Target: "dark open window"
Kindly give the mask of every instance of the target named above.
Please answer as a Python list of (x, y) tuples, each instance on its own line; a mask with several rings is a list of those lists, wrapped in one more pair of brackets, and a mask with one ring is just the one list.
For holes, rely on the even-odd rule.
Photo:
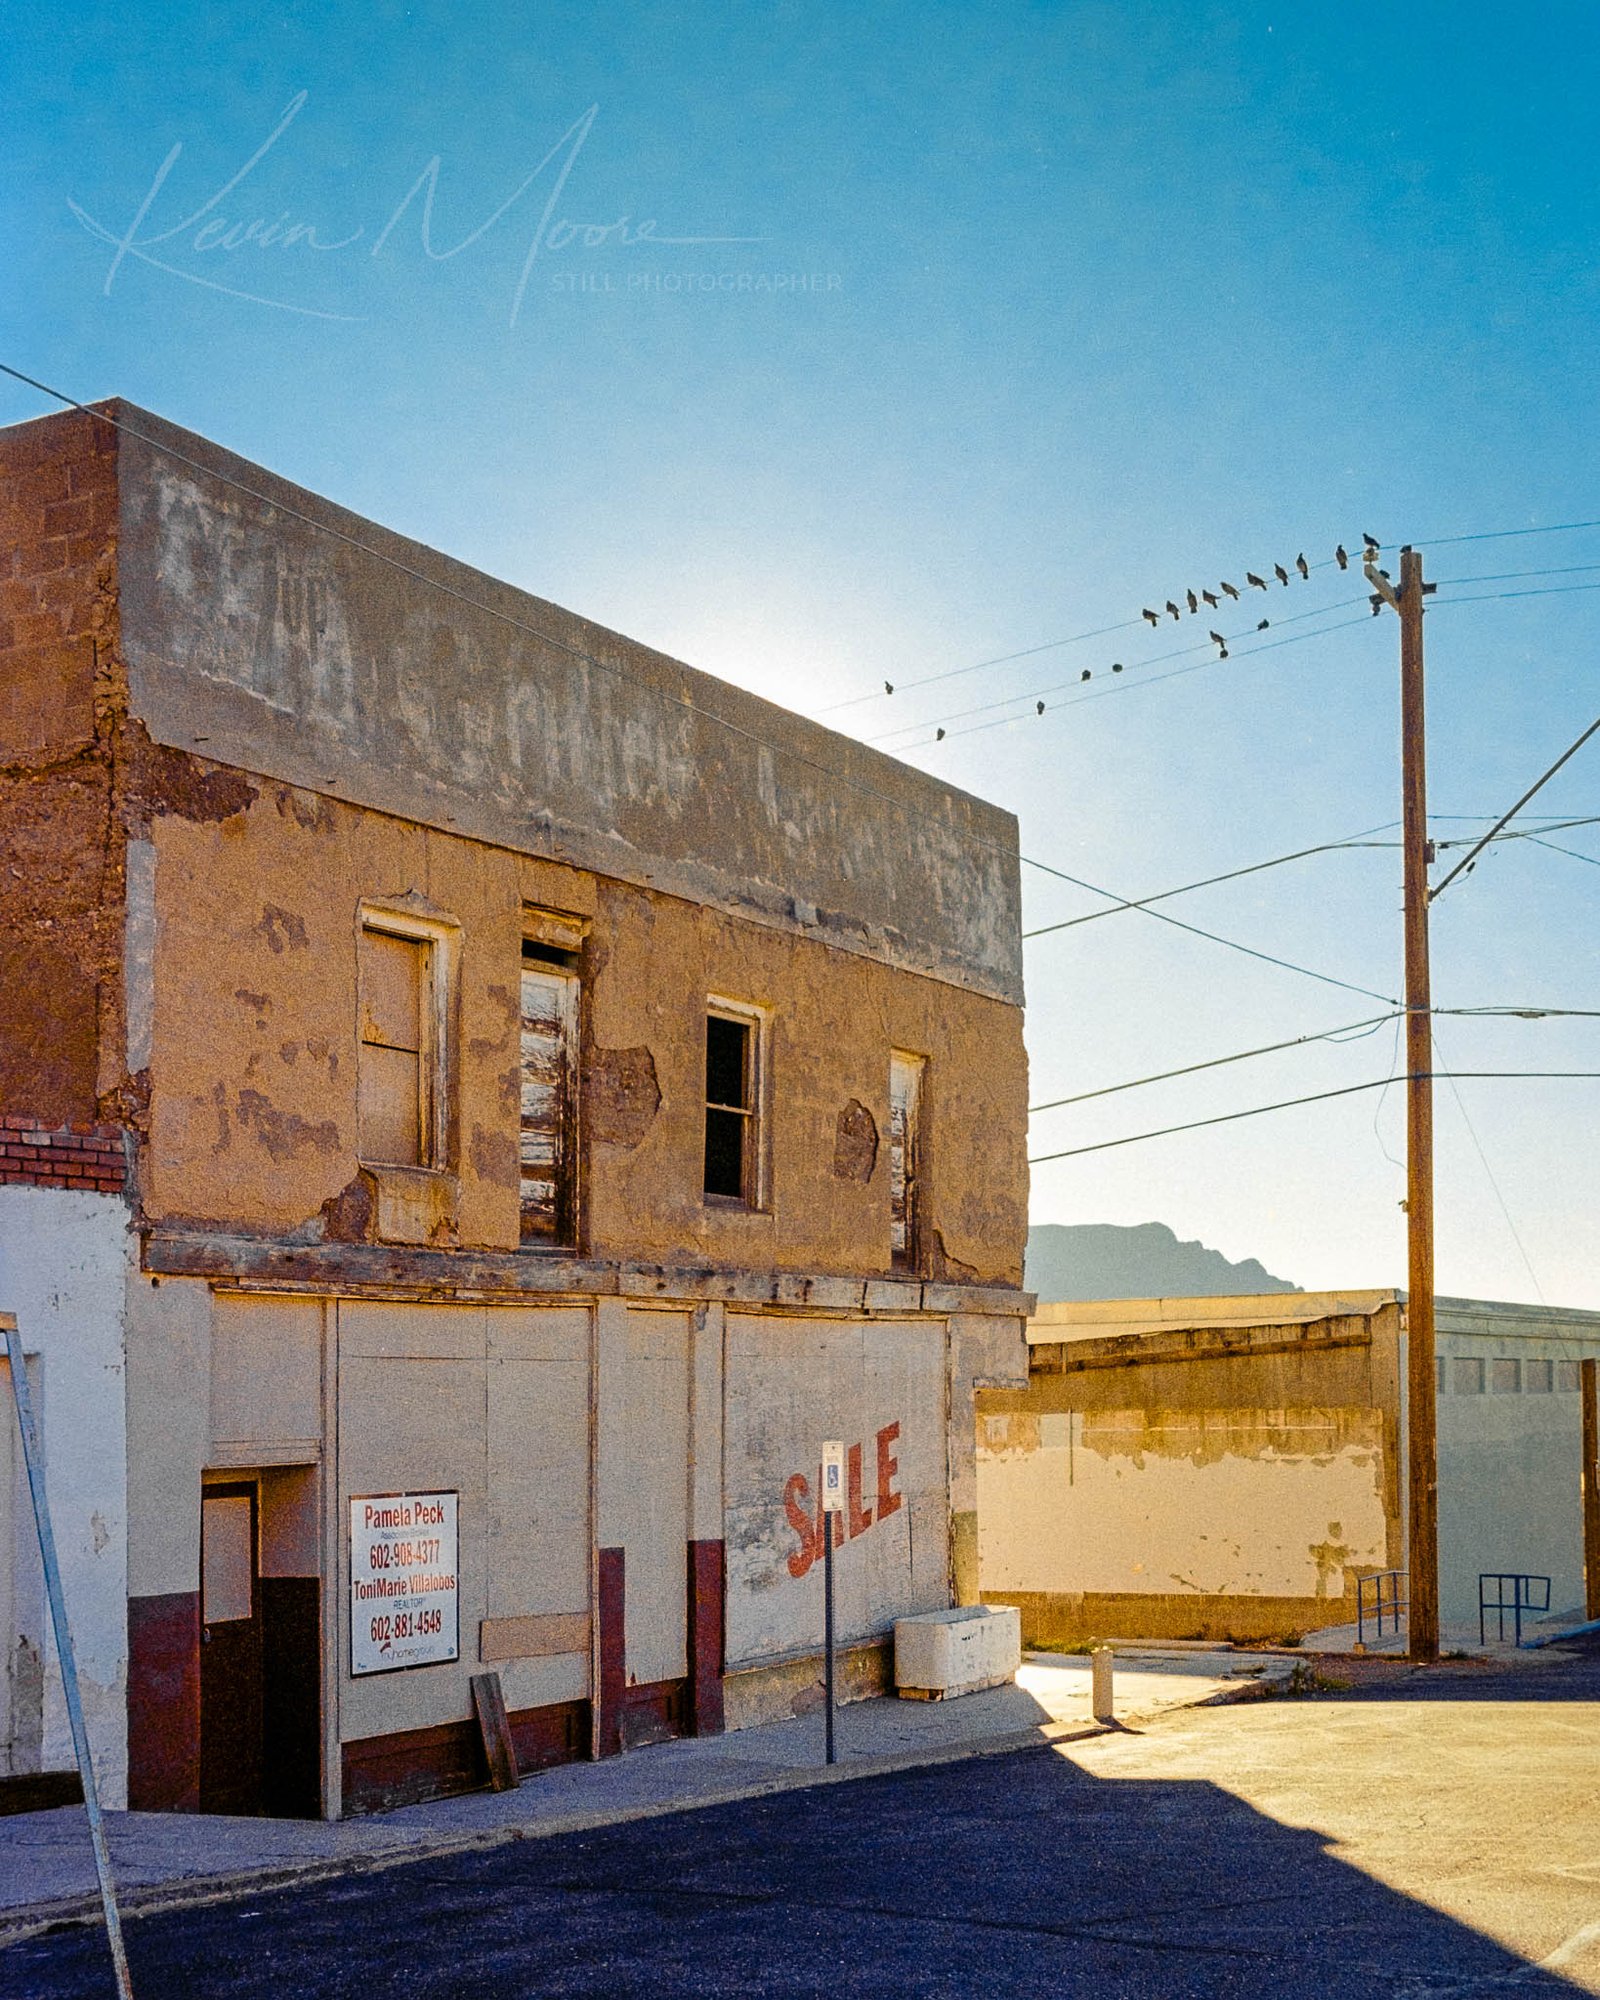
[(703, 1192), (710, 1196), (747, 1202), (755, 1201), (757, 1125), (757, 1020), (710, 1012), (706, 1025), (706, 1112)]

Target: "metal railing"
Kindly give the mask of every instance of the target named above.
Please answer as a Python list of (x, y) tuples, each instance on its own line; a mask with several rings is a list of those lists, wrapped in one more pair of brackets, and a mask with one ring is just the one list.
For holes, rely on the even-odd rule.
[(1403, 1617), (1408, 1607), (1408, 1571), (1394, 1569), (1358, 1577), (1358, 1645), (1366, 1646), (1368, 1621), (1373, 1622), (1375, 1639), (1384, 1638), (1386, 1616), (1391, 1634), (1399, 1634)]
[[(1549, 1576), (1526, 1573), (1487, 1572), (1479, 1574), (1480, 1644), (1486, 1644), (1486, 1619), (1491, 1611), (1497, 1616), (1497, 1642), (1503, 1643), (1506, 1614), (1510, 1613), (1513, 1619), (1514, 1642), (1519, 1648), (1522, 1643), (1522, 1622), (1524, 1612), (1545, 1612), (1549, 1610), (1551, 1580)], [(1535, 1597), (1536, 1589), (1543, 1591), (1541, 1596)], [(1511, 1596), (1506, 1595), (1507, 1586), (1511, 1587)]]

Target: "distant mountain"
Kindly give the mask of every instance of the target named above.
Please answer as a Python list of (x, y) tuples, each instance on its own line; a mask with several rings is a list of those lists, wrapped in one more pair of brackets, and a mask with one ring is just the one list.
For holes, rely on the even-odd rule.
[(1197, 1241), (1181, 1242), (1167, 1225), (1153, 1222), (1141, 1225), (1039, 1225), (1028, 1232), (1025, 1284), (1045, 1303), (1126, 1298), (1208, 1296), (1287, 1292), (1300, 1288), (1270, 1274), (1254, 1258), (1235, 1263)]

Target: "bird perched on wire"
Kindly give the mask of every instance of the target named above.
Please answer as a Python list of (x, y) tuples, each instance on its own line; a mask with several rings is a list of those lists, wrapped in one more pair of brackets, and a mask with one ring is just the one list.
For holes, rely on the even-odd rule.
[(1363, 540), (1368, 555), (1375, 555), (1381, 550), (1381, 544), (1369, 534), (1363, 532)]
[(1124, 670), (1122, 663), (1112, 663), (1111, 670), (1114, 673), (1120, 673)]
[(1208, 632), (1209, 639), (1220, 648), (1226, 651), (1226, 641), (1223, 635), (1213, 629)]
[(1309, 580), (1309, 566), (1303, 551), (1295, 558), (1295, 566), (1303, 580)]
[(1264, 590), (1268, 587), (1264, 580), (1253, 572), (1246, 572), (1247, 585)]
[(936, 742), (945, 740), (946, 730), (942, 726), (937, 728), (936, 733)]
[(1347, 552), (1342, 544), (1336, 547), (1335, 554), (1335, 559), (1340, 571), (1348, 570), (1349, 558)]
[(1081, 682), (1088, 682), (1092, 677), (1092, 671), (1088, 669), (1084, 669), (1081, 673), (1080, 678)]
[(1186, 592), (1188, 607), (1191, 614), (1198, 612), (1198, 599), (1194, 590), (1190, 589)]
[(1274, 573), (1281, 584), (1287, 587), (1289, 580), (1288, 572), (1282, 564), (1274, 564)]
[(1204, 602), (1212, 609), (1219, 608), (1219, 598), (1209, 590), (1202, 590), (1201, 595)]
[(1231, 600), (1238, 601), (1240, 597), (1239, 590), (1226, 581), (1221, 581), (1220, 588)]
[(1270, 620), (1264, 618), (1259, 620), (1256, 628), (1258, 632), (1266, 630), (1270, 628)]
[(1142, 608), (1141, 615), (1153, 628), (1159, 625), (1159, 614), (1148, 608)]
[(1165, 608), (1172, 616), (1175, 621), (1179, 620), (1181, 616), (1180, 609), (1174, 601), (1170, 599), (1166, 601)]
[(1042, 716), (1045, 711), (1046, 705), (1043, 700), (1036, 701), (1036, 714)]
[(884, 684), (884, 688), (886, 695), (892, 695), (894, 691), (894, 684), (886, 680)]

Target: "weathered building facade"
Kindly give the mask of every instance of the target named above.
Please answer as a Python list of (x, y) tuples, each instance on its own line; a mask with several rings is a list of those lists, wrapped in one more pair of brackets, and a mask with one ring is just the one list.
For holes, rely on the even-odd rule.
[[(40, 1387), (49, 1473), (102, 1764), (133, 1807), (340, 1813), (477, 1782), (471, 1676), (497, 1671), (524, 1767), (784, 1713), (813, 1699), (821, 1618), (817, 1457), (824, 1436), (848, 1441), (851, 1503), (837, 1566), (855, 1681), (873, 1683), (892, 1616), (976, 1596), (973, 1386), (1024, 1379), (1025, 1087), (1015, 821), (997, 809), (358, 518), (129, 405), (0, 433), (0, 992), (0, 1251)], [(16, 1468), (0, 1455), (0, 1640), (7, 1648), (4, 1772), (66, 1761)]]
[[(1027, 1389), (979, 1394), (978, 1480), (982, 1596), (1020, 1607), (1026, 1643), (1047, 1646), (1101, 1636), (1276, 1639), (1357, 1622), (1358, 1578), (1407, 1566), (1405, 1295), (1371, 1290), (1041, 1305), (1030, 1324), (1031, 1375)], [(1586, 1425), (1595, 1426), (1593, 1362), (1600, 1356), (1600, 1312), (1444, 1298), (1436, 1302), (1438, 1501), (1441, 1618), (1457, 1638), (1476, 1631), (1479, 1574), (1498, 1571), (1549, 1577), (1551, 1613), (1579, 1620), (1600, 1591), (1600, 1508), (1583, 1463)]]

